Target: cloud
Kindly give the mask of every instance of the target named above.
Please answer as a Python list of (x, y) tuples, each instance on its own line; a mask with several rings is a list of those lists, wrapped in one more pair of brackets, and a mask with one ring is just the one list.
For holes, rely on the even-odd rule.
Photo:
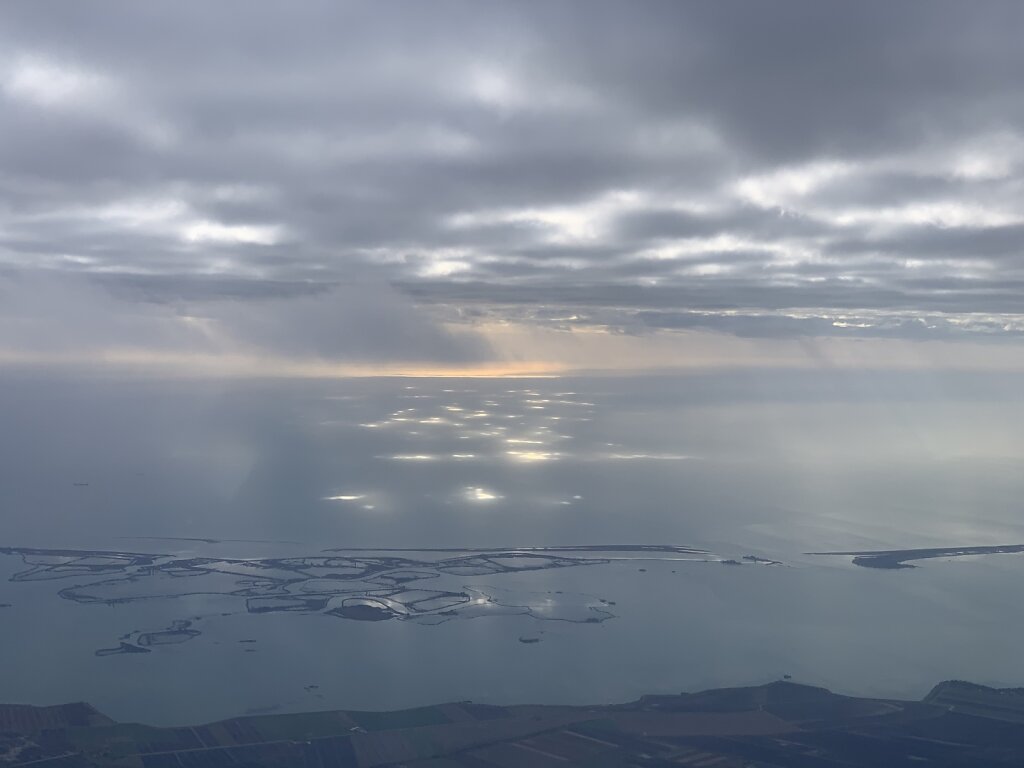
[(79, 277), (58, 274), (19, 273), (0, 275), (0, 349), (8, 355), (57, 356), (81, 352), (88, 354), (108, 347), (128, 347), (173, 350), (202, 346), (205, 352), (212, 349), (198, 329), (190, 327), (184, 319), (166, 307), (115, 301), (101, 288)]
[(85, 107), (107, 98), (111, 87), (106, 78), (96, 73), (81, 70), (42, 59), (26, 58), (17, 60), (8, 66), (2, 77), (2, 89), (15, 100), (21, 100), (46, 108), (72, 108)]
[(0, 357), (11, 362), (82, 364), (106, 359), (175, 360), (187, 365), (190, 356), (208, 361), (264, 358), (271, 374), (275, 360), (282, 363), (323, 362), (349, 364), (404, 363), (443, 365), (474, 364), (488, 361), (492, 357), (485, 343), (471, 333), (451, 333), (384, 283), (367, 283), (326, 288), (314, 286), (278, 286), (268, 293), (266, 284), (229, 283), (216, 292), (197, 293), (186, 283), (177, 289), (166, 281), (150, 284), (127, 281), (101, 282), (82, 276), (57, 273), (20, 272), (0, 275)]
[[(148, 280), (148, 291), (216, 294), (229, 284), (249, 286), (224, 309), (240, 339), (245, 321), (261, 328), (261, 311), (244, 320), (236, 303), (260, 302), (283, 286), (393, 285), (424, 304), (460, 303), (456, 320), (476, 312), (538, 322), (524, 307), (549, 304), (557, 317), (585, 307), (608, 327), (633, 332), (676, 327), (644, 312), (669, 312), (677, 324), (697, 317), (726, 333), (750, 333), (748, 325), (714, 314), (741, 309), (767, 334), (851, 334), (844, 316), (886, 312), (885, 332), (917, 339), (922, 315), (950, 333), (996, 335), (999, 324), (967, 317), (999, 315), (1012, 338), (1023, 314), (1019, 286), (1024, 283), (1024, 97), (1018, 85), (1024, 57), (1015, 37), (1024, 15), (1019, 3), (871, 2), (826, 7), (814, 2), (648, 2), (641, 11), (622, 2), (515, 3), (393, 2), (374, 5), (158, 2), (107, 13), (43, 1), (0, 8), (0, 265), (87, 276), (110, 285)], [(350, 296), (344, 302), (367, 314), (346, 327), (387, 328), (374, 303)], [(309, 323), (335, 321), (295, 299), (295, 310)], [(809, 307), (823, 322), (794, 322), (795, 312)], [(398, 342), (380, 342), (387, 353), (406, 354)], [(378, 305), (403, 312), (392, 295)]]

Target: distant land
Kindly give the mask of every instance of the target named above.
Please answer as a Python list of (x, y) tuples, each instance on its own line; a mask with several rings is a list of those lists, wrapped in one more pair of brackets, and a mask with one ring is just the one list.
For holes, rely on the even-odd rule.
[(340, 711), (255, 715), (207, 724), (169, 728), (115, 722), (85, 703), (54, 706), (0, 705), (0, 765), (72, 768), (115, 766), (146, 768), (213, 768), (224, 766), (331, 768), (373, 768), (388, 766), (415, 768), (523, 768), (565, 766), (713, 766), (717, 768), (822, 768), (842, 766), (964, 766), (1020, 766), (1024, 757), (1024, 689), (996, 689), (961, 681), (940, 682), (921, 702), (845, 697), (821, 688), (782, 681), (756, 687), (721, 689), (689, 694), (646, 696), (632, 703), (607, 706), (498, 706), (462, 702), (390, 712)]
[(883, 569), (898, 569), (915, 568), (908, 561), (939, 558), (949, 558), (965, 556), (976, 556), (996, 554), (1009, 554), (1024, 553), (1024, 544), (1007, 545), (973, 546), (895, 550), (865, 551), (812, 552), (807, 555), (836, 556), (853, 556), (853, 563), (858, 566)]

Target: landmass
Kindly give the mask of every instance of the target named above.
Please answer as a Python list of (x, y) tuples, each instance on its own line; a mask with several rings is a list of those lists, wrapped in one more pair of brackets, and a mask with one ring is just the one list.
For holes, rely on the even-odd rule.
[(628, 704), (604, 706), (500, 706), (462, 702), (388, 712), (335, 710), (273, 715), (274, 707), (230, 720), (184, 727), (163, 728), (114, 721), (83, 702), (53, 707), (0, 705), (0, 765), (48, 768), (215, 768), (223, 766), (330, 768), (524, 768), (566, 766), (609, 768), (632, 766), (713, 766), (717, 768), (836, 768), (840, 766), (930, 766), (974, 768), (1021, 765), (1024, 758), (1024, 690), (991, 688), (961, 681), (941, 682), (921, 701), (845, 697), (818, 687), (780, 681), (768, 685), (644, 697)]
[(916, 568), (909, 561), (939, 558), (1001, 554), (1024, 553), (1024, 544), (1012, 545), (970, 546), (897, 550), (868, 551), (818, 552), (806, 553), (810, 555), (833, 556), (853, 556), (853, 564), (864, 567), (884, 569), (901, 569)]

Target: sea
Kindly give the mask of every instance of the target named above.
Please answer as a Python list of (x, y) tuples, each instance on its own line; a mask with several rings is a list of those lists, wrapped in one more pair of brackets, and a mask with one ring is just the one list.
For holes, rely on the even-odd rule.
[(115, 719), (162, 725), (192, 724), (248, 714), (329, 709), (387, 710), (462, 700), (496, 704), (625, 702), (647, 694), (758, 684), (785, 678), (863, 697), (920, 698), (938, 681), (954, 678), (1001, 686), (1024, 686), (1022, 555), (933, 556), (894, 570), (858, 566), (852, 556), (815, 553), (1024, 544), (1024, 379), (998, 372), (735, 369), (622, 377), (262, 379), (164, 378), (26, 370), (0, 373), (0, 701), (43, 705), (85, 700)]

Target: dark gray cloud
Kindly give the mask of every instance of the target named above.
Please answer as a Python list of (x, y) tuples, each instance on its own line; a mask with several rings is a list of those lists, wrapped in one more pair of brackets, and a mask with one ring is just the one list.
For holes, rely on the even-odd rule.
[[(339, 3), (159, 2), (128, 6), (44, 1), (3, 5), (0, 21), (0, 266), (83, 276), (125, 298), (168, 306), (205, 301), (237, 337), (337, 354), (386, 358), (409, 350), (368, 331), (379, 327), (388, 338), (430, 326), (409, 345), (445, 360), (481, 357), (393, 297), (379, 302), (352, 288), (344, 323), (314, 307), (352, 286), (394, 284), (418, 301), (478, 307), (483, 315), (542, 321), (529, 307), (586, 308), (606, 326), (632, 329), (700, 326), (753, 336), (851, 333), (850, 312), (886, 314), (874, 332), (918, 338), (922, 325), (950, 334), (1014, 335), (1024, 311), (1024, 94), (1019, 87), (1024, 6), (1016, 2), (773, 2)], [(274, 313), (239, 308), (274, 295), (294, 306), (278, 332)], [(754, 326), (719, 313), (740, 309)]]

